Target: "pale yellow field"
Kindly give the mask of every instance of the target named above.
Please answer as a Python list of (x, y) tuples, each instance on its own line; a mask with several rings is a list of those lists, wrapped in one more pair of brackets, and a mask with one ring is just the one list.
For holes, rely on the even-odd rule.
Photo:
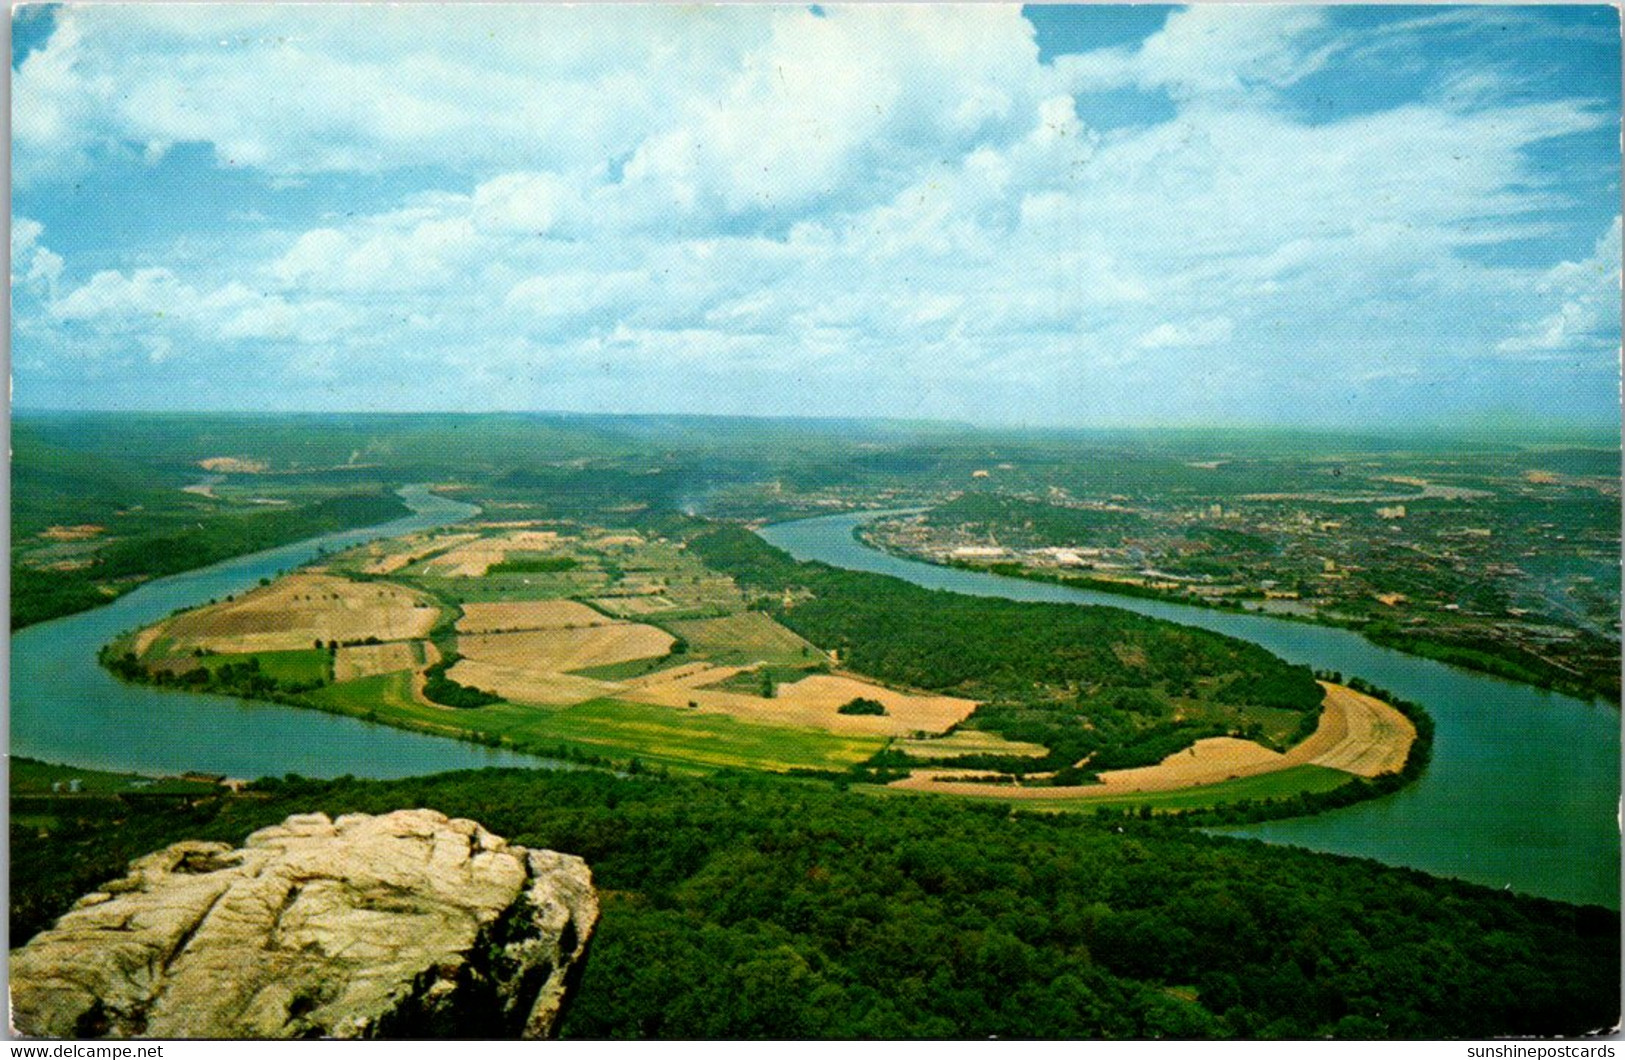
[(429, 561), (427, 571), (437, 575), (453, 577), (483, 577), (492, 565), (502, 562), (510, 552), (545, 552), (559, 544), (559, 535), (551, 531), (516, 530), (494, 537), (480, 538), (459, 546)]
[(516, 633), (467, 635), (458, 637), (458, 653), (469, 659), (543, 673), (563, 673), (574, 670), (665, 655), (675, 641), (670, 635), (652, 626), (627, 623), (616, 623), (588, 628), (541, 630)]
[(399, 641), (381, 644), (346, 646), (340, 647), (334, 657), (334, 681), (341, 682), (381, 674), (413, 669), (438, 661), (438, 653), (430, 642), (424, 641)]
[(948, 770), (915, 770), (909, 777), (894, 783), (895, 787), (970, 795), (990, 795), (1015, 799), (1101, 798), (1133, 793), (1177, 790), (1311, 764), (1369, 777), (1401, 769), (1415, 738), (1414, 725), (1390, 705), (1339, 685), (1321, 682), (1327, 697), (1315, 734), (1282, 754), (1248, 741), (1226, 737), (1204, 739), (1155, 765), (1100, 773), (1100, 784), (1068, 787), (1032, 787), (970, 782), (941, 782), (934, 778), (953, 773)]
[[(618, 696), (629, 701), (685, 708), (691, 703), (701, 712), (724, 713), (747, 721), (815, 728), (838, 733), (903, 736), (921, 732), (943, 732), (966, 717), (977, 707), (975, 701), (950, 697), (921, 695), (899, 692), (847, 675), (812, 675), (797, 682), (779, 685), (773, 699), (704, 687), (739, 672), (739, 668), (715, 667), (630, 688)], [(839, 714), (837, 708), (860, 696), (882, 702), (888, 711), (884, 716)]]
[(570, 705), (615, 694), (621, 686), (574, 675), (545, 671), (464, 658), (448, 671), (448, 677), (461, 684), (493, 692), (513, 702), (554, 706)]
[(1214, 737), (1196, 741), (1191, 747), (1169, 756), (1157, 765), (1102, 772), (1099, 779), (1111, 793), (1162, 791), (1213, 783), (1233, 778), (1278, 770), (1293, 764), (1288, 755), (1268, 749), (1252, 741), (1229, 737)]
[(188, 651), (199, 647), (220, 652), (248, 652), (310, 649), (316, 640), (357, 640), (373, 637), (386, 641), (422, 638), (430, 631), (441, 611), (427, 596), (401, 586), (378, 583), (360, 583), (329, 575), (303, 573), (290, 575), (229, 602), (212, 605), (174, 617), (162, 624), (161, 635), (171, 638), (177, 650)]
[(503, 631), (544, 630), (605, 625), (612, 623), (612, 619), (586, 605), (569, 600), (469, 603), (462, 605), (463, 615), (455, 626), (460, 633), (476, 634)]
[(366, 574), (388, 574), (407, 566), (426, 553), (451, 548), (475, 539), (477, 535), (468, 533), (433, 537), (423, 533), (368, 547), (370, 552), (379, 556), (362, 569)]
[(1400, 770), (1416, 737), (1415, 725), (1396, 709), (1380, 700), (1343, 686), (1321, 682), (1327, 693), (1327, 715), (1334, 715), (1342, 731), (1328, 733), (1328, 739), (1320, 742), (1321, 730), (1308, 740), (1289, 751), (1289, 757), (1312, 744), (1312, 756), (1303, 759), (1310, 763), (1369, 777)]

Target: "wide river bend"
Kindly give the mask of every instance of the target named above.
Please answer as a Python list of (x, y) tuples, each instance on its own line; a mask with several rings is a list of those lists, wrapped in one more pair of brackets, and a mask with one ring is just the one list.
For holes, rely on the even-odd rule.
[(1606, 703), (1589, 703), (1379, 647), (1348, 630), (1062, 587), (905, 560), (867, 546), (854, 537), (854, 528), (883, 514), (870, 512), (820, 517), (767, 526), (760, 536), (799, 559), (894, 576), (928, 588), (1019, 600), (1108, 605), (1253, 641), (1289, 661), (1362, 678), (1426, 707), (1437, 725), (1431, 765), (1421, 779), (1394, 795), (1319, 815), (1222, 830), (1234, 834), (1375, 860), (1539, 895), (1620, 907), (1620, 710)]
[[(853, 528), (878, 512), (821, 517), (766, 527), (763, 537), (801, 559), (896, 576), (930, 588), (1015, 599), (1115, 606), (1251, 640), (1293, 661), (1362, 677), (1426, 706), (1437, 723), (1433, 763), (1420, 781), (1395, 795), (1331, 813), (1231, 830), (1237, 834), (1357, 856), (1566, 900), (1619, 906), (1619, 711), (1376, 647), (1348, 631), (1084, 591), (929, 565), (887, 555), (854, 540)], [(401, 491), (413, 514), (380, 526), (327, 535), (152, 582), (101, 608), (29, 627), (11, 636), (9, 749), (14, 754), (94, 768), (160, 773), (200, 770), (244, 777), (286, 774), (388, 778), (483, 766), (557, 766), (555, 762), (293, 707), (119, 683), (96, 663), (97, 649), (124, 631), (145, 626), (179, 609), (240, 592), (327, 551), (461, 521), (478, 510), (415, 486)]]
[(162, 774), (196, 770), (247, 778), (290, 773), (326, 778), (344, 775), (390, 778), (496, 765), (557, 765), (545, 760), (301, 708), (213, 695), (175, 692), (119, 682), (96, 662), (98, 649), (124, 631), (146, 626), (175, 611), (244, 591), (326, 551), (461, 521), (479, 510), (416, 486), (400, 491), (412, 514), (385, 524), (318, 537), (153, 581), (103, 607), (31, 626), (12, 634), (10, 660), (10, 753), (91, 768)]

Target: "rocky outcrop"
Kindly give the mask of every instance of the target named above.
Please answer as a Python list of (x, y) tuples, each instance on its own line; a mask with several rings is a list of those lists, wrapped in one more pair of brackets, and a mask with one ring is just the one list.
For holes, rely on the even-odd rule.
[(11, 954), (12, 1021), (21, 1034), (57, 1037), (547, 1037), (553, 1032), (597, 919), (598, 905), (589, 870), (579, 857), (512, 845), (473, 822), (419, 809), (374, 816), (299, 815), (253, 834), (239, 850), (218, 842), (182, 842), (134, 861), (127, 875), (84, 897), (51, 928)]

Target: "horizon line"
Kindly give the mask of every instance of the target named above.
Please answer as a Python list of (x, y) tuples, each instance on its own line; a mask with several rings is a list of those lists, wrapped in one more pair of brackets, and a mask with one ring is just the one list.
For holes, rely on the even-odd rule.
[(1625, 437), (1620, 420), (1521, 421), (1502, 412), (1425, 422), (1346, 424), (1321, 422), (1171, 421), (1069, 423), (980, 420), (925, 416), (912, 417), (856, 414), (751, 413), (677, 411), (620, 411), (531, 408), (493, 409), (411, 409), (391, 410), (356, 408), (263, 409), (225, 408), (103, 408), (48, 406), (12, 406), (10, 417), (85, 415), (118, 416), (288, 418), (334, 416), (401, 418), (416, 416), (463, 417), (515, 417), (538, 416), (587, 419), (672, 419), (806, 423), (863, 423), (900, 426), (953, 428), (992, 432), (1108, 432), (1112, 431), (1302, 433), (1381, 436), (1452, 435), (1611, 435), (1618, 441)]

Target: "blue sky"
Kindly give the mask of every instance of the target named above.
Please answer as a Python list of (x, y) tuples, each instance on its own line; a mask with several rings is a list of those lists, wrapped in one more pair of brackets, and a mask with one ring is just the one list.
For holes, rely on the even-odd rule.
[(353, 7), (135, 5), (18, 8), (13, 23), (13, 398), (20, 408), (275, 409), (525, 409), (927, 417), (1036, 424), (1213, 423), (1389, 426), (1478, 421), (1617, 425), (1620, 327), (1620, 45), (1616, 11), (1604, 7)]

